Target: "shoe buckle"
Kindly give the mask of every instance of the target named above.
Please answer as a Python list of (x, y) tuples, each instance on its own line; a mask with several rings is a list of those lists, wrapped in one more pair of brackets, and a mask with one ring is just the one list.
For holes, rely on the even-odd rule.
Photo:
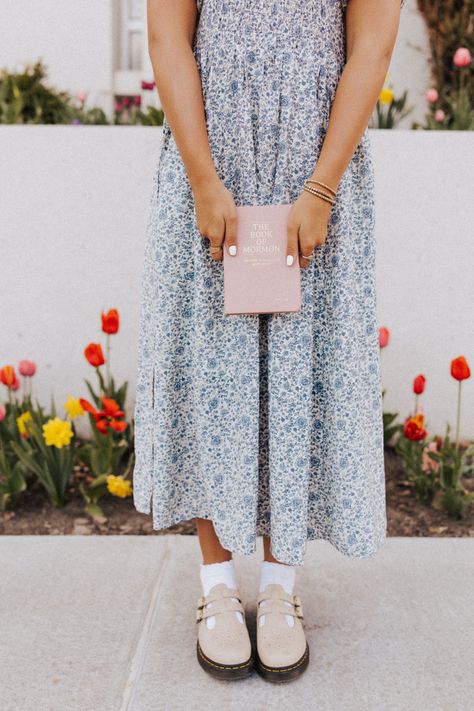
[(203, 610), (205, 606), (205, 599), (202, 595), (198, 600), (198, 604), (196, 616), (196, 623), (200, 622), (203, 618)]
[(293, 598), (296, 616), (301, 619), (303, 619), (303, 613), (301, 600), (299, 596), (295, 595), (294, 594)]

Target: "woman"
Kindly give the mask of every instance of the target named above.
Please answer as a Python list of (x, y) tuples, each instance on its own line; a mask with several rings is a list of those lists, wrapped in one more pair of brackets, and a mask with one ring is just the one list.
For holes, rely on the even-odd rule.
[[(231, 555), (254, 553), (257, 535), (263, 535), (264, 552), (258, 598), (256, 667), (265, 679), (282, 682), (298, 676), (308, 666), (309, 652), (302, 624), (301, 602), (294, 594), (295, 567), (302, 564), (307, 540), (326, 539), (347, 556), (368, 557), (376, 552), (386, 536), (381, 395), (375, 300), (375, 269), (373, 171), (367, 126), (388, 69), (399, 23), (400, 0), (221, 0), (148, 0), (149, 51), (165, 115), (162, 149), (152, 198), (144, 265), (136, 410), (135, 505), (140, 512), (152, 513), (154, 529), (166, 528), (182, 520), (195, 518), (203, 559), (200, 570), (203, 593), (198, 606), (198, 661), (211, 674), (230, 679), (248, 675), (254, 662)], [(288, 263), (298, 258), (301, 269), (302, 309), (298, 312), (223, 316), (223, 250), (238, 251), (236, 205), (292, 204), (288, 222)]]

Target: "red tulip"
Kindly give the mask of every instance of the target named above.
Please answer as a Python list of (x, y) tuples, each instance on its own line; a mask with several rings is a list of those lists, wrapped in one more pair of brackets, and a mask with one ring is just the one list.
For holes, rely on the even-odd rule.
[(120, 409), (118, 404), (112, 398), (102, 397), (101, 400), (103, 404), (103, 408), (104, 414), (108, 417), (116, 418), (119, 417), (123, 417), (125, 413)]
[(80, 399), (80, 403), (84, 410), (88, 412), (93, 416), (97, 430), (102, 434), (107, 435), (109, 427), (118, 432), (122, 432), (129, 426), (126, 422), (116, 418), (124, 417), (125, 413), (120, 408), (114, 399), (103, 396), (101, 399), (103, 406), (103, 410), (98, 410), (88, 401), (84, 399)]
[(9, 388), (13, 388), (13, 384), (14, 385), (17, 378), (14, 367), (9, 365), (7, 365), (0, 369), (0, 381)]
[(107, 420), (105, 419), (98, 419), (96, 422), (96, 427), (98, 431), (102, 434), (106, 435), (107, 433)]
[(135, 106), (140, 107), (142, 102), (141, 96), (139, 95), (138, 95), (134, 97), (134, 100)]
[(6, 409), (4, 405), (0, 403), (0, 422), (4, 420), (6, 416)]
[(94, 367), (98, 367), (104, 364), (105, 360), (103, 354), (101, 345), (99, 344), (90, 343), (84, 351), (85, 356), (89, 363)]
[(454, 379), (461, 381), (467, 379), (471, 376), (471, 372), (465, 356), (460, 356), (451, 362), (451, 374)]
[(80, 397), (79, 401), (83, 409), (91, 414), (97, 414), (97, 410), (88, 400), (81, 398)]
[(404, 429), (403, 433), (406, 438), (411, 441), (422, 441), (427, 437), (428, 433), (424, 427), (424, 415), (420, 413), (415, 416), (416, 417), (407, 418), (405, 422)]
[(113, 429), (118, 432), (122, 432), (126, 429), (128, 425), (125, 421), (124, 421), (113, 420), (109, 422), (109, 426)]
[(116, 334), (119, 329), (119, 314), (117, 309), (110, 309), (106, 314), (102, 312), (101, 316), (102, 320), (102, 329), (104, 333), (111, 334)]
[(15, 391), (19, 390), (21, 384), (19, 379), (16, 376), (15, 379), (12, 385), (10, 386), (13, 391)]
[(36, 371), (36, 365), (33, 361), (25, 360), (20, 361), (19, 366), (18, 365), (20, 374), (26, 377), (31, 377), (35, 375)]
[(417, 395), (419, 395), (423, 393), (425, 388), (426, 380), (425, 376), (421, 374), (414, 379), (413, 386), (413, 392)]
[(381, 327), (380, 329), (379, 327), (379, 344), (380, 348), (383, 348), (389, 345), (390, 333), (389, 329), (385, 327)]

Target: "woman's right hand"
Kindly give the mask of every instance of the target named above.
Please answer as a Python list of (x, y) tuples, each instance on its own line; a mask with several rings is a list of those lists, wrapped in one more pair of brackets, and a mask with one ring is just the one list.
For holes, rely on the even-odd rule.
[(210, 253), (212, 260), (221, 261), (223, 257), (223, 247), (227, 248), (231, 256), (235, 256), (237, 249), (237, 221), (236, 208), (233, 195), (217, 177), (214, 181), (207, 180), (193, 190), (195, 205), (197, 227), (202, 237), (208, 238), (210, 242)]

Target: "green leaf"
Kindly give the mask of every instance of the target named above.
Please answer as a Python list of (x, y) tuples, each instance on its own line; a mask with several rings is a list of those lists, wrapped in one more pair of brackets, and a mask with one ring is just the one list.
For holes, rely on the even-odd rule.
[(95, 489), (99, 487), (103, 486), (107, 484), (107, 478), (110, 474), (103, 474), (99, 476), (89, 485), (89, 489), (93, 491)]
[(9, 481), (9, 488), (11, 493), (16, 495), (27, 489), (27, 487), (25, 479), (23, 475), (22, 468), (20, 462), (17, 462), (12, 471)]
[(99, 397), (95, 392), (92, 385), (91, 384), (86, 378), (85, 381), (88, 390), (93, 400), (96, 407), (99, 408), (100, 406), (100, 401)]
[(100, 507), (97, 503), (88, 503), (85, 507), (85, 512), (89, 515), (96, 521), (99, 523), (107, 523), (107, 518), (104, 513)]

